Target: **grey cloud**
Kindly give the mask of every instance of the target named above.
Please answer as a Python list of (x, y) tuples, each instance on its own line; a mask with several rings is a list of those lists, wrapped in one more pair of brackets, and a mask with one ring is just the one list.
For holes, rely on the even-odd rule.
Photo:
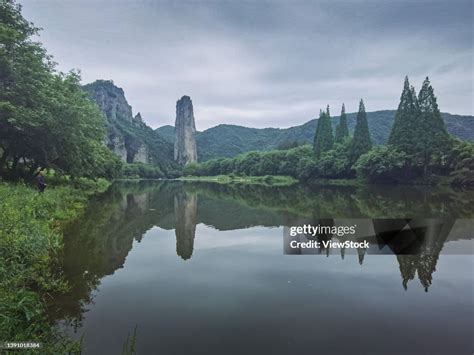
[(364, 98), (368, 110), (396, 108), (405, 74), (409, 75), (413, 84), (418, 88), (426, 74), (431, 77), (442, 111), (472, 115), (472, 1), (466, 1), (329, 1), (105, 1), (83, 1), (23, 0), (24, 15), (44, 30), (40, 39), (59, 63), (59, 70), (81, 69), (84, 83), (100, 78), (110, 79), (123, 88), (135, 112), (139, 111), (152, 127), (173, 123), (176, 100), (184, 94), (191, 95), (195, 107), (197, 128), (201, 130), (222, 123), (228, 123), (259, 127), (275, 126), (286, 127), (302, 123), (316, 116), (321, 108), (329, 103), (335, 115), (339, 112), (341, 103), (345, 102), (348, 111), (356, 111), (359, 98)]

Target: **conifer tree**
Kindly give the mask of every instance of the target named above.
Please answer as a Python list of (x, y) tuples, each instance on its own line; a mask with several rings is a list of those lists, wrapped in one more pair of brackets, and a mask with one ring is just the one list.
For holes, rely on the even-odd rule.
[(423, 83), (418, 96), (419, 119), (418, 126), (419, 138), (418, 143), (422, 157), (422, 162), (426, 171), (427, 166), (433, 157), (441, 154), (443, 150), (449, 147), (449, 136), (443, 119), (439, 110), (436, 97), (428, 77), (427, 76)]
[(406, 78), (400, 102), (389, 139), (389, 143), (407, 154), (411, 165), (423, 167), (425, 174), (428, 167), (432, 161), (440, 159), (444, 150), (449, 149), (450, 143), (449, 135), (446, 129), (445, 125), (438, 107), (436, 98), (428, 77), (424, 81), (417, 98), (413, 87), (409, 85), (408, 78)]
[(362, 98), (359, 105), (359, 110), (357, 116), (353, 139), (352, 140), (350, 150), (350, 158), (351, 164), (354, 164), (360, 156), (368, 152), (372, 148), (372, 144), (364, 105)]
[(342, 143), (349, 135), (347, 120), (346, 114), (345, 111), (345, 106), (343, 102), (342, 106), (340, 118), (339, 123), (336, 128), (335, 137), (335, 142), (338, 143)]
[(314, 149), (315, 155), (318, 159), (323, 152), (327, 151), (332, 149), (334, 143), (334, 139), (333, 135), (331, 122), (329, 110), (329, 104), (325, 112), (321, 111), (316, 131), (314, 142)]
[(413, 153), (418, 149), (415, 145), (419, 138), (419, 134), (422, 134), (421, 130), (421, 126), (417, 124), (419, 113), (418, 101), (415, 93), (413, 87), (410, 87), (408, 78), (406, 75), (400, 102), (395, 117), (391, 132), (389, 137), (388, 144), (395, 146), (396, 148), (409, 154)]

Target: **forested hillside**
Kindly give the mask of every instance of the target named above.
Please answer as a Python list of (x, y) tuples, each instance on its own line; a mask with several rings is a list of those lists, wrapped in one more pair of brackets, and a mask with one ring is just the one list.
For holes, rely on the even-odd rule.
[[(204, 161), (220, 157), (232, 157), (245, 152), (256, 150), (269, 150), (290, 145), (295, 142), (301, 144), (305, 143), (312, 144), (314, 137), (317, 123), (317, 119), (313, 119), (302, 125), (291, 127), (286, 129), (270, 128), (261, 129), (222, 124), (197, 133), (198, 157), (200, 161)], [(367, 112), (367, 119), (373, 143), (377, 145), (387, 143), (396, 111), (392, 110)], [(467, 116), (455, 115), (448, 113), (442, 113), (448, 132), (462, 140), (474, 141), (474, 116)], [(167, 125), (154, 130), (170, 143), (174, 143), (174, 127)], [(347, 117), (350, 134), (352, 134), (355, 126), (357, 113), (348, 113)], [(334, 116), (331, 120), (334, 131), (340, 116)]]

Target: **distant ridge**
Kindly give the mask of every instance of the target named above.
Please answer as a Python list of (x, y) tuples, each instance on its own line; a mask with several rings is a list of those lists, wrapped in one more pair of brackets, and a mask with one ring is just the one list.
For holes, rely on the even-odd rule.
[[(197, 133), (196, 136), (199, 162), (221, 157), (233, 157), (242, 153), (254, 150), (271, 150), (290, 142), (307, 143), (312, 143), (316, 128), (317, 119), (313, 119), (301, 125), (283, 129), (277, 128), (252, 128), (236, 125), (222, 124)], [(385, 144), (388, 139), (396, 111), (391, 109), (366, 113), (372, 139), (375, 144)], [(441, 113), (450, 134), (464, 140), (474, 142), (474, 116), (458, 115), (447, 113)], [(174, 127), (170, 125), (158, 127), (155, 131), (169, 143), (174, 144)], [(356, 112), (347, 114), (349, 129), (352, 134), (355, 125)], [(339, 116), (331, 118), (334, 128), (339, 120)]]

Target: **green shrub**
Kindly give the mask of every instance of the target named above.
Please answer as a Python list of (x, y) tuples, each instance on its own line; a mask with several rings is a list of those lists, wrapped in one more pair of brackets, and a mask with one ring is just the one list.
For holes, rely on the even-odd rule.
[(42, 194), (24, 185), (14, 185), (0, 184), (0, 339), (11, 341), (39, 341), (45, 344), (44, 353), (64, 353), (77, 349), (77, 344), (71, 342), (49, 323), (45, 316), (45, 295), (54, 292), (64, 292), (67, 288), (67, 284), (58, 271), (59, 255), (62, 249), (62, 237), (58, 227), (61, 222), (78, 216), (86, 201), (86, 193), (69, 187), (49, 188)]
[(140, 163), (133, 163), (129, 164), (126, 164), (123, 166), (122, 175), (123, 178), (133, 178), (131, 179), (142, 178), (149, 179), (164, 178), (165, 174), (162, 171), (159, 166), (155, 165), (146, 164)]
[(391, 146), (377, 146), (367, 153), (362, 155), (357, 161), (354, 166), (359, 176), (366, 178), (370, 181), (378, 182), (399, 180), (403, 178), (405, 172), (406, 154)]

